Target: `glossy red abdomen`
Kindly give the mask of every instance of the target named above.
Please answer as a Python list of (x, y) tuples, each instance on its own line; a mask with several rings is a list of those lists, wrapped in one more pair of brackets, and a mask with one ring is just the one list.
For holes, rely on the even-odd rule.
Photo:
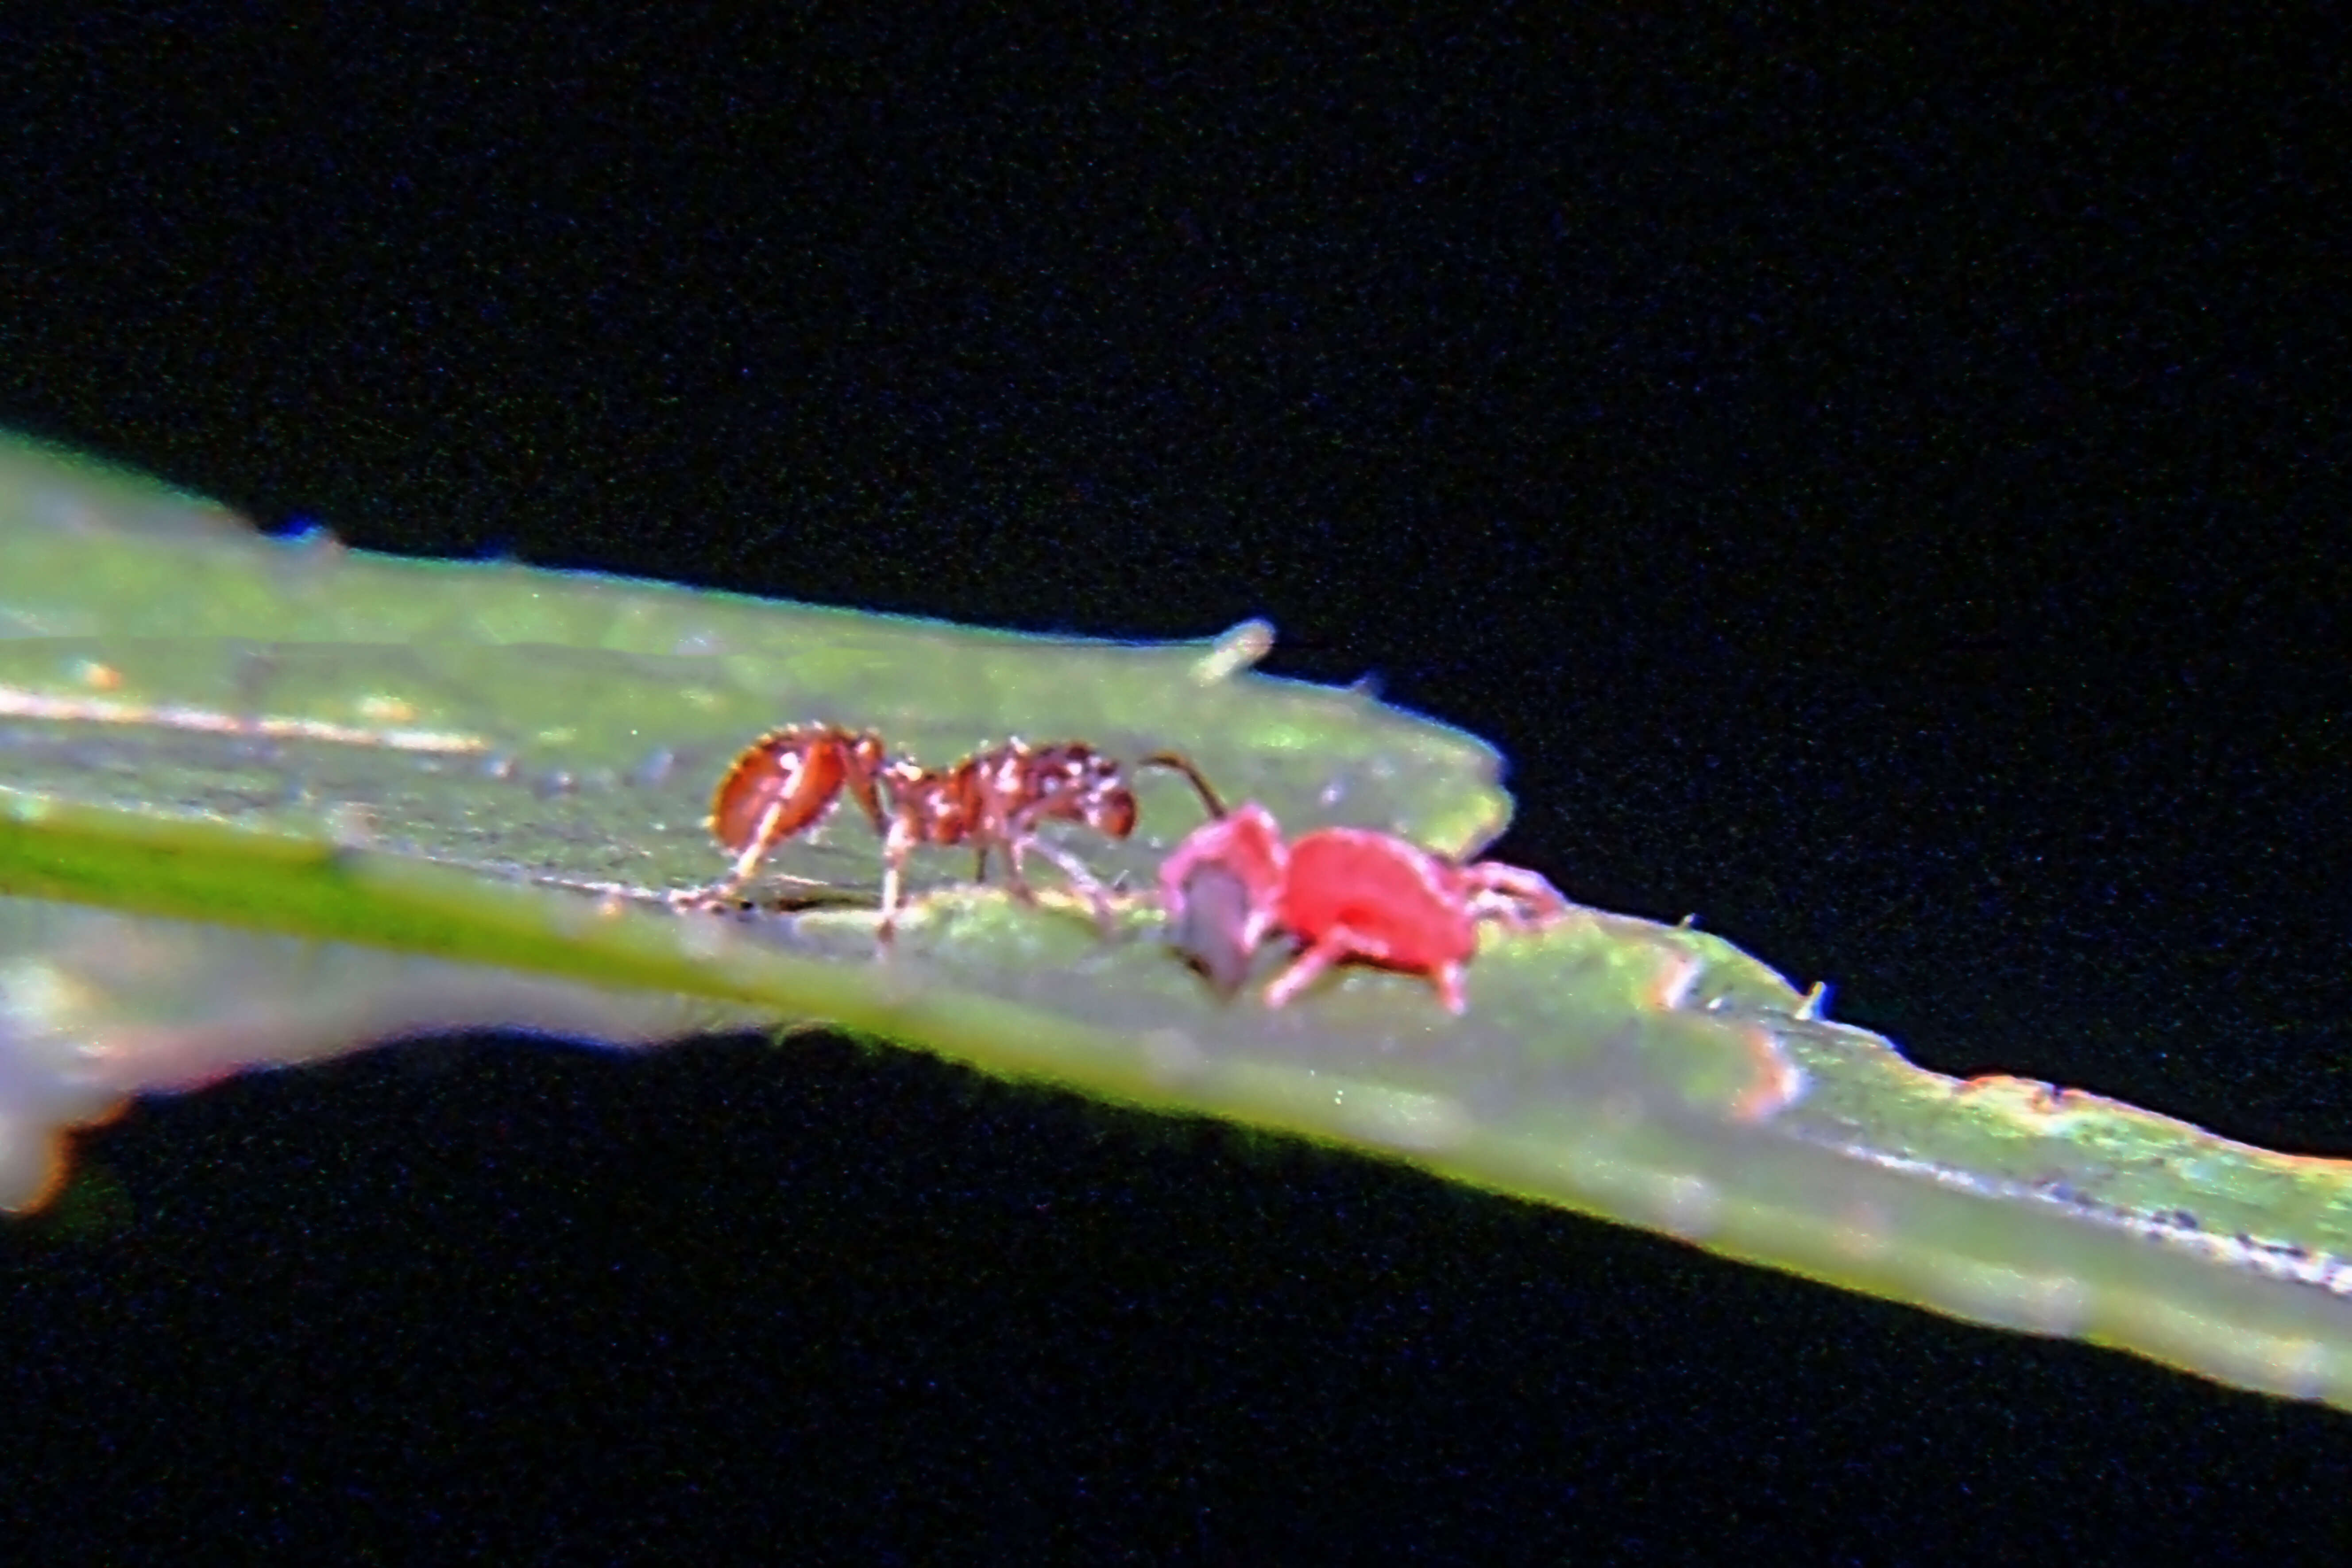
[(774, 842), (794, 834), (828, 806), (845, 781), (845, 768), (838, 747), (826, 737), (791, 730), (762, 738), (736, 759), (716, 791), (708, 824), (715, 838), (729, 851), (742, 852), (757, 839)]

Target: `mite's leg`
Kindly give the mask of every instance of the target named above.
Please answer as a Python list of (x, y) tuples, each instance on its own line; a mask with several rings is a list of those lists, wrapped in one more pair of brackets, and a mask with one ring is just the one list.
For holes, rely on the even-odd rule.
[[(1341, 925), (1326, 932), (1268, 985), (1265, 999), (1270, 1007), (1283, 1006), (1334, 964), (1354, 958), (1382, 964), (1391, 961), (1391, 947), (1379, 937)], [(1425, 972), (1448, 1012), (1460, 1016), (1466, 1008), (1461, 961), (1447, 961)]]
[(1492, 919), (1518, 930), (1537, 929), (1568, 914), (1575, 907), (1544, 878), (1534, 871), (1497, 862), (1481, 862), (1465, 868), (1465, 875), (1473, 892), (1466, 908), (1474, 919)]
[(1281, 1007), (1333, 965), (1355, 957), (1378, 961), (1386, 955), (1387, 945), (1375, 937), (1339, 924), (1324, 932), (1268, 985), (1264, 997), (1270, 1007)]
[(1466, 1003), (1463, 982), (1463, 964), (1458, 961), (1443, 963), (1430, 973), (1430, 979), (1438, 991), (1441, 1001), (1449, 1013), (1459, 1016), (1465, 1012)]

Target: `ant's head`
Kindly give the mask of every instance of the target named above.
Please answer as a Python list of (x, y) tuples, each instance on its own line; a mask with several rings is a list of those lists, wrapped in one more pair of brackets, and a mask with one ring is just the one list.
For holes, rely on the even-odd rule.
[(1124, 839), (1133, 832), (1138, 816), (1137, 803), (1118, 763), (1083, 744), (1073, 743), (1032, 753), (1030, 789), (1033, 797), (1049, 803), (1042, 815), (1076, 821), (1111, 838)]
[(1097, 787), (1087, 796), (1085, 820), (1089, 826), (1115, 839), (1125, 839), (1134, 831), (1139, 810), (1134, 796), (1123, 782), (1114, 781)]

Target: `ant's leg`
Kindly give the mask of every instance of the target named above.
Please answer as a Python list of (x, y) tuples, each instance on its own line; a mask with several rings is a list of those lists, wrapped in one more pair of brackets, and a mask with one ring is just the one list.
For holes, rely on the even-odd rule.
[(1035, 895), (1026, 880), (1023, 861), (1024, 848), (1033, 846), (1044, 849), (1048, 847), (1033, 840), (1017, 837), (1007, 840), (1004, 846), (1008, 866), (1007, 890), (1024, 905), (1035, 905)]
[[(1098, 925), (1105, 938), (1111, 935), (1115, 928), (1115, 917), (1109, 898), (1097, 879), (1073, 856), (1053, 845), (1040, 840), (1030, 840), (1027, 846), (1050, 859), (1061, 868), (1074, 888), (1088, 899), (1094, 909)], [(1016, 840), (1008, 852), (1016, 859), (1023, 846)]]
[(700, 888), (671, 893), (668, 901), (675, 908), (702, 911), (717, 911), (739, 894), (752, 879), (759, 867), (782, 836), (775, 829), (787, 803), (780, 800), (771, 805), (762, 814), (725, 876)]
[(894, 940), (896, 921), (902, 895), (903, 869), (911, 847), (911, 836), (906, 832), (901, 822), (894, 822), (885, 842), (885, 871), (877, 940), (886, 943)]
[(780, 800), (762, 814), (752, 834), (732, 866), (729, 876), (721, 886), (730, 889), (742, 886), (751, 880), (761, 863), (774, 847), (779, 836), (775, 830), (784, 809), (784, 803)]

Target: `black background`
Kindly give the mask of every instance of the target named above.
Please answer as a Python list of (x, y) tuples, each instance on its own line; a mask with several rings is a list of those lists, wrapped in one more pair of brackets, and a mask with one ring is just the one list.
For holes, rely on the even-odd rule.
[[(1589, 901), (1719, 931), (1943, 1071), (2004, 1069), (2091, 1088), (2273, 1146), (2352, 1155), (2347, 566), (2346, 60), (2326, 28), (2174, 6), (1805, 22), (1757, 8), (1610, 7), (1170, 24), (1135, 7), (730, 8), (673, 4), (630, 14), (446, 5), (321, 24), (265, 6), (84, 8), (56, 26), (0, 17), (0, 417), (216, 495), (272, 527), (321, 520), (356, 546), (603, 570), (1049, 632), (1196, 637), (1261, 614), (1281, 630), (1272, 671), (1383, 689), (1503, 747), (1520, 809), (1503, 850)], [(2324, 1558), (2341, 1545), (2352, 1418), (2229, 1391), (2116, 1353), (1969, 1328), (1370, 1163), (978, 1079), (922, 1058), (826, 1041), (705, 1043), (647, 1058), (450, 1042), (147, 1103), (89, 1146), (131, 1196), (131, 1225), (100, 1243), (6, 1238), (4, 1515), (53, 1552), (171, 1556), (205, 1544), (419, 1560), (590, 1562), (824, 1548), (868, 1561), (1925, 1560)]]

